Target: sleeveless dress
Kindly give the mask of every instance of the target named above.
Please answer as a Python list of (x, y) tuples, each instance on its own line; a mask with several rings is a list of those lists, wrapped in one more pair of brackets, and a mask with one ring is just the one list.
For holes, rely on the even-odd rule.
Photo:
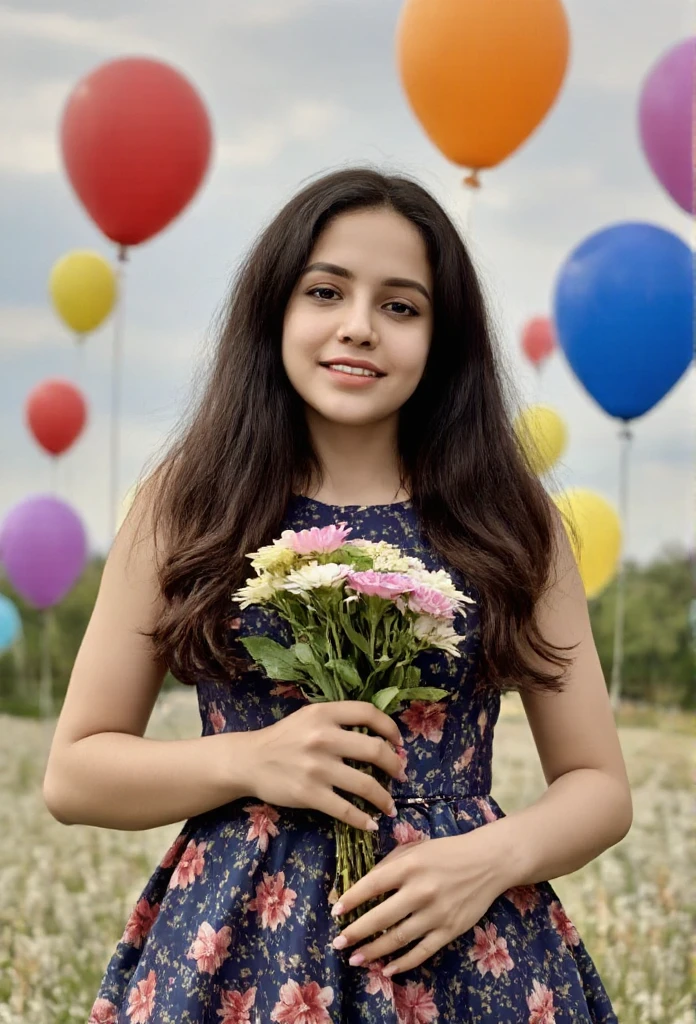
[[(333, 819), (320, 812), (272, 806), (247, 797), (188, 820), (141, 893), (108, 966), (88, 1024), (427, 1024), (581, 1024), (616, 1024), (617, 1018), (593, 963), (553, 888), (547, 882), (509, 890), (497, 898), (478, 924), (411, 971), (384, 978), (385, 960), (355, 968), (347, 963), (352, 950), (338, 951), (331, 946), (341, 927), (329, 914), (335, 863)], [(467, 633), (458, 659), (436, 650), (420, 654), (423, 684), (446, 688), (452, 695), (436, 704), (414, 703), (395, 715), (407, 749), (404, 782), (393, 780), (397, 819), (374, 811), (380, 823), (378, 860), (398, 844), (464, 834), (505, 815), (491, 795), (493, 733), (500, 707), (500, 695), (477, 688), (480, 642), (478, 608), (470, 604), (466, 622), (458, 615), (454, 627)], [(241, 612), (233, 604), (228, 636), (239, 670), (224, 684), (201, 679), (196, 686), (204, 734), (260, 729), (299, 709), (306, 701), (294, 685), (268, 680), (253, 663), (238, 638), (252, 634), (268, 635), (288, 645), (293, 641), (288, 627), (272, 609), (250, 607)], [(422, 535), (410, 501), (377, 506), (335, 506), (295, 495), (287, 508), (283, 528), (302, 529), (345, 521), (352, 529), (351, 538), (382, 539), (421, 559), (429, 569), (446, 568), (460, 590), (477, 600), (476, 590), (434, 552)]]

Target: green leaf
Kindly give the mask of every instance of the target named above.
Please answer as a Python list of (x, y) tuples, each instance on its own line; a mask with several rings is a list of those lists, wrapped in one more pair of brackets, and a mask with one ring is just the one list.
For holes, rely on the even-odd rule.
[(370, 649), (368, 641), (360, 634), (356, 631), (350, 620), (349, 614), (345, 609), (345, 607), (342, 603), (339, 607), (339, 613), (342, 627), (350, 640), (357, 648), (369, 657), (370, 655)]
[(284, 647), (268, 637), (248, 637), (240, 640), (250, 654), (255, 662), (260, 663), (270, 679), (285, 681), (298, 681), (303, 679), (294, 652)]
[(395, 698), (400, 697), (400, 692), (398, 687), (393, 686), (381, 690), (374, 694), (371, 701), (378, 709), (385, 711)]
[(331, 659), (326, 664), (326, 668), (334, 668), (343, 682), (351, 689), (358, 689), (362, 686), (363, 681), (354, 664), (348, 660), (342, 659)]
[(406, 688), (411, 689), (417, 687), (421, 679), (421, 669), (411, 665), (406, 668), (404, 684)]
[(310, 645), (305, 643), (296, 643), (291, 650), (294, 651), (297, 661), (304, 666), (312, 664), (316, 661), (316, 657)]
[(390, 673), (389, 681), (393, 687), (400, 689), (403, 687), (405, 674), (403, 666), (399, 665)]
[(449, 695), (449, 691), (431, 687), (416, 687), (414, 688), (402, 689), (400, 692), (400, 698), (405, 700), (437, 701)]

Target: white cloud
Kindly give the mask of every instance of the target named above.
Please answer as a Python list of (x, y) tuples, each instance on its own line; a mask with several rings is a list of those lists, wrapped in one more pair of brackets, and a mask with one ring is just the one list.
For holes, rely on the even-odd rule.
[(248, 126), (238, 137), (223, 139), (218, 145), (217, 151), (218, 165), (224, 168), (258, 167), (268, 165), (280, 155), (289, 143), (320, 140), (331, 131), (335, 131), (340, 121), (347, 113), (340, 105), (329, 101), (305, 100), (295, 100), (287, 112), (281, 113), (278, 117)]
[(0, 37), (17, 41), (26, 40), (42, 41), (60, 45), (76, 46), (99, 53), (113, 54), (119, 51), (150, 50), (153, 40), (141, 34), (136, 28), (134, 19), (118, 18), (105, 19), (95, 18), (83, 18), (61, 12), (33, 12), (0, 5)]

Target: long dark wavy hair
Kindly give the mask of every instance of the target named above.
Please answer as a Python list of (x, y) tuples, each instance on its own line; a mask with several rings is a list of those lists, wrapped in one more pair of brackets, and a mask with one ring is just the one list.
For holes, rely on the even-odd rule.
[(307, 493), (312, 481), (321, 480), (321, 468), (308, 431), (303, 402), (289, 381), (281, 357), (282, 325), (287, 304), (320, 234), (332, 219), (348, 211), (390, 208), (417, 227), (426, 245), (434, 282), (434, 321), (430, 349), (422, 379), (399, 413), (398, 442), (402, 485), (408, 489), (423, 532), (433, 547), (472, 582), (481, 596), (482, 684), (503, 690), (563, 689), (569, 649), (553, 646), (539, 633), (534, 607), (549, 584), (555, 544), (555, 509), (525, 460), (511, 425), (506, 380), (495, 348), (479, 281), (462, 238), (442, 207), (420, 184), (403, 175), (385, 175), (372, 168), (353, 168), (327, 174), (311, 182), (286, 204), (255, 242), (238, 271), (221, 321), (213, 357), (197, 398), (150, 477), (151, 513), (156, 535), (167, 535), (158, 564), (163, 609), (150, 635), (156, 652), (181, 682), (230, 678), (231, 662), (226, 637), (232, 611), (231, 594), (252, 573), (245, 555), (276, 537), (292, 493)]

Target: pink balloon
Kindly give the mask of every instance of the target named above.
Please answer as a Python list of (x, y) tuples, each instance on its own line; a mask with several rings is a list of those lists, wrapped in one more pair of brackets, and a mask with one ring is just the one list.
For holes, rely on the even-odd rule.
[(71, 589), (84, 570), (87, 558), (87, 541), (81, 518), (68, 504), (50, 495), (38, 495), (27, 498), (11, 509), (4, 522), (0, 534), (0, 554), (9, 580), (17, 592), (34, 607), (44, 609), (57, 604)]
[(694, 124), (694, 71), (696, 60), (696, 37), (686, 40), (669, 50), (650, 71), (643, 85), (639, 109), (639, 127), (644, 152), (653, 171), (673, 199), (688, 213), (694, 213), (695, 180), (693, 144)]

